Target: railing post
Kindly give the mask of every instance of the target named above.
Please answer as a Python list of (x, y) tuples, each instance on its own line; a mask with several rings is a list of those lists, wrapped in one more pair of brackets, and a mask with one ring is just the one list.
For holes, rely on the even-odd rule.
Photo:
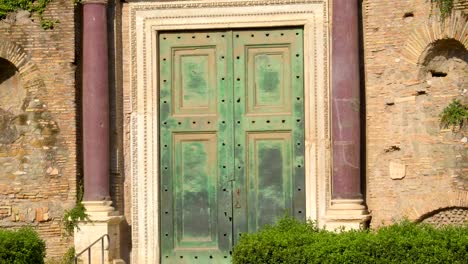
[[(104, 237), (102, 237), (101, 244), (101, 255), (102, 263), (104, 264)], [(109, 243), (111, 241), (108, 241), (108, 245)]]

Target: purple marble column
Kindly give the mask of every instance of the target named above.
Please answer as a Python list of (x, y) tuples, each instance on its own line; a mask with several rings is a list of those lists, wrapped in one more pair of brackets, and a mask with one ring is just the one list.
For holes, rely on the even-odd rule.
[(108, 58), (107, 35), (107, 19), (106, 14), (107, 0), (84, 0), (83, 5), (83, 90), (82, 94), (83, 108), (83, 148), (84, 182), (84, 201), (100, 201), (109, 199), (109, 107), (108, 82)]
[(360, 181), (360, 90), (359, 57), (358, 4), (358, 0), (334, 0), (332, 13), (333, 17), (332, 22), (332, 134), (333, 154), (332, 199), (362, 199)]

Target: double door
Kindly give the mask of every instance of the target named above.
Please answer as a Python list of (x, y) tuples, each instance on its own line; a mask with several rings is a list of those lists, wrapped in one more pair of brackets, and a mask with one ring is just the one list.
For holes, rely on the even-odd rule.
[(303, 31), (300, 27), (256, 30), (225, 30), (205, 32), (169, 32), (159, 34), (159, 58), (160, 180), (160, 239), (162, 263), (229, 263), (233, 246), (243, 233), (256, 231), (266, 224), (272, 224), (286, 214), (305, 220), (304, 151), (304, 110)]

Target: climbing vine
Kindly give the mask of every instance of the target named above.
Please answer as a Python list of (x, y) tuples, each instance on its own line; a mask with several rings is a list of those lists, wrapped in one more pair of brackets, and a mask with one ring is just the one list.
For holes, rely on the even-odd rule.
[(43, 15), (48, 3), (49, 3), (53, 0), (0, 0), (0, 19), (4, 19), (9, 13), (14, 12), (18, 10), (25, 10), (31, 13), (37, 13), (41, 20), (41, 27), (44, 29), (52, 29), (57, 22), (58, 24), (58, 20), (53, 20), (44, 18)]
[(445, 18), (445, 17), (449, 16), (453, 8), (454, 4), (454, 0), (431, 0), (431, 3), (436, 4), (440, 12), (441, 16), (441, 18)]
[(68, 235), (72, 235), (74, 231), (74, 229), (78, 227), (78, 222), (81, 221), (88, 221), (90, 220), (88, 214), (86, 213), (86, 209), (83, 203), (82, 202), (84, 191), (83, 185), (81, 181), (78, 185), (77, 194), (77, 200), (75, 205), (72, 209), (68, 210), (66, 210), (62, 219), (63, 226), (65, 231)]

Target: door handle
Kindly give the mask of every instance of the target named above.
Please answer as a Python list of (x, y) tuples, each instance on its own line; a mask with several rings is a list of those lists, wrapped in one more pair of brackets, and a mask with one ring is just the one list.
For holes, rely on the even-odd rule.
[(235, 208), (241, 208), (240, 199), (240, 189), (239, 187), (236, 191), (236, 197)]

